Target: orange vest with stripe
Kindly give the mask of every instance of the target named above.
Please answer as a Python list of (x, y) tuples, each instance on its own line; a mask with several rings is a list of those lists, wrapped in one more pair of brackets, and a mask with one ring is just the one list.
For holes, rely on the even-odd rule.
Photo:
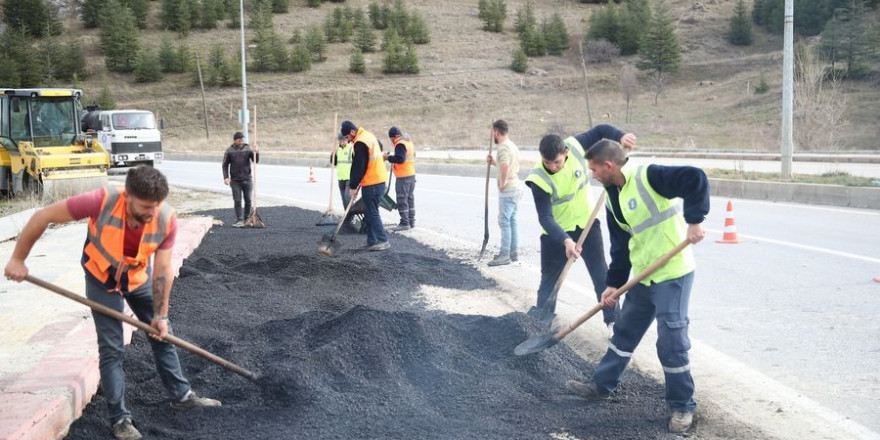
[(415, 175), (415, 154), (413, 141), (407, 140), (399, 140), (396, 144), (403, 144), (406, 149), (406, 154), (404, 162), (401, 164), (392, 164), (392, 168), (395, 176), (399, 178), (413, 176)]
[[(84, 269), (96, 279), (109, 287), (112, 275), (116, 275), (116, 283), (114, 291), (121, 292), (123, 287), (119, 285), (122, 273), (127, 276), (127, 290), (132, 291), (143, 285), (149, 279), (150, 256), (155, 253), (167, 236), (173, 210), (168, 204), (162, 203), (159, 208), (159, 213), (149, 222), (145, 224), (138, 250), (137, 256), (133, 257), (124, 256), (124, 239), (127, 197), (124, 189), (108, 187), (101, 205), (100, 213), (97, 220), (89, 219), (87, 241), (84, 247), (82, 263)], [(121, 267), (124, 272), (118, 273)]]
[(369, 157), (366, 173), (362, 179), (360, 186), (371, 186), (387, 182), (387, 170), (384, 164), (384, 159), (377, 138), (371, 133), (362, 128), (358, 128), (357, 133), (352, 143), (355, 144), (361, 142), (367, 146)]

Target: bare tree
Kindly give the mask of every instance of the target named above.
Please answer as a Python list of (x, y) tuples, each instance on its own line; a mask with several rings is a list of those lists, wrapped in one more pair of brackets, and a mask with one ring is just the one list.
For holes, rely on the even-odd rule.
[(639, 85), (635, 70), (631, 64), (624, 64), (622, 69), (620, 81), (620, 88), (622, 96), (626, 103), (626, 109), (625, 122), (630, 122), (631, 110), (631, 105), (635, 96), (638, 92)]
[(583, 42), (581, 39), (579, 46), (580, 53), (581, 59), (581, 64), (585, 86), (585, 90), (586, 108), (589, 126), (589, 127), (593, 127), (590, 102), (589, 97), (589, 86), (587, 70), (586, 65), (586, 57), (584, 51)]
[(794, 134), (796, 145), (804, 150), (827, 149), (839, 149), (839, 142), (836, 137), (843, 129), (847, 123), (846, 117), (847, 99), (841, 80), (836, 71), (826, 72), (825, 66), (811, 55), (808, 50), (796, 52), (797, 57), (794, 88)]

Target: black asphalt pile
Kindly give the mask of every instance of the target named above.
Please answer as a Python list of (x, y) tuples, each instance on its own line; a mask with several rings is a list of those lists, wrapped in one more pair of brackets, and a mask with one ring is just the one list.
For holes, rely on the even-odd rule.
[[(196, 392), (223, 400), (223, 407), (181, 413), (171, 409), (155, 370), (147, 339), (138, 332), (126, 352), (127, 400), (136, 424), (148, 438), (197, 439), (374, 439), (545, 438), (554, 433), (568, 433), (582, 439), (644, 439), (677, 438), (666, 433), (662, 386), (637, 374), (625, 373), (619, 394), (610, 401), (594, 402), (573, 398), (564, 392), (566, 379), (589, 377), (595, 367), (561, 344), (536, 355), (515, 357), (513, 347), (538, 332), (532, 321), (521, 312), (498, 317), (452, 315), (427, 310), (415, 294), (423, 283), (457, 290), (491, 289), (495, 283), (482, 277), (476, 269), (400, 235), (390, 234), (391, 251), (375, 253), (357, 251), (366, 238), (358, 235), (341, 235), (342, 250), (333, 258), (317, 255), (316, 246), (325, 230), (313, 226), (320, 214), (293, 208), (261, 208), (261, 216), (270, 227), (260, 230), (215, 227), (185, 264), (172, 292), (171, 322), (177, 335), (261, 375), (254, 383), (180, 349), (181, 363)], [(71, 428), (69, 439), (110, 438), (103, 397), (98, 394), (81, 417)], [(224, 219), (230, 213), (222, 211), (209, 213)]]

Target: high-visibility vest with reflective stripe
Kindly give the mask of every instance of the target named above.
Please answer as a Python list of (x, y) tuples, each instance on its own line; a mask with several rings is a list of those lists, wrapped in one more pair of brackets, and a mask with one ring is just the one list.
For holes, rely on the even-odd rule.
[[(145, 225), (136, 257), (124, 256), (124, 238), (126, 215), (126, 204), (127, 198), (124, 189), (109, 187), (105, 189), (105, 194), (97, 220), (89, 218), (87, 240), (84, 246), (82, 264), (83, 268), (96, 279), (106, 285), (110, 284), (112, 274), (122, 268), (127, 279), (127, 286), (115, 285), (116, 290), (120, 290), (124, 287), (129, 291), (135, 290), (146, 282), (149, 276), (150, 258), (158, 249), (167, 236), (173, 209), (166, 203), (161, 203), (158, 215)], [(123, 274), (117, 274), (116, 280)]]
[(406, 151), (405, 161), (401, 164), (392, 163), (392, 168), (395, 176), (399, 178), (412, 176), (415, 175), (415, 154), (413, 141), (408, 140), (400, 140), (396, 143), (405, 145)]
[(337, 146), (336, 157), (337, 180), (349, 180), (352, 165), (353, 147), (351, 143), (347, 143), (345, 146)]
[(552, 213), (555, 221), (564, 231), (568, 232), (585, 227), (592, 209), (588, 186), (589, 176), (589, 171), (582, 146), (574, 137), (569, 137), (563, 141), (568, 148), (569, 154), (562, 168), (554, 174), (548, 173), (540, 159), (527, 177), (525, 182), (532, 182), (551, 196)]
[(353, 144), (360, 142), (364, 143), (368, 149), (369, 157), (366, 172), (360, 184), (362, 186), (370, 186), (387, 182), (387, 170), (384, 164), (384, 159), (377, 138), (371, 133), (360, 127), (352, 143)]
[[(684, 220), (680, 202), (668, 199), (657, 193), (648, 181), (647, 174), (648, 166), (638, 166), (629, 162), (620, 169), (626, 180), (619, 193), (618, 200), (625, 224), (614, 214), (615, 221), (632, 236), (629, 241), (630, 259), (634, 273), (639, 273), (686, 238), (687, 226)], [(666, 264), (644, 279), (641, 283), (647, 285), (681, 277), (693, 271), (695, 267), (692, 251), (689, 246), (674, 257)], [(610, 198), (605, 202), (608, 209), (613, 211)]]

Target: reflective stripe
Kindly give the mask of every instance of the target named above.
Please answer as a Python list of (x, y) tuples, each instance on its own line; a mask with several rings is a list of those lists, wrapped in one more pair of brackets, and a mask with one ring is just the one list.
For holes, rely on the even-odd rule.
[(631, 358), (633, 354), (632, 352), (627, 352), (619, 350), (613, 343), (609, 342), (609, 349), (616, 353), (619, 356), (627, 358)]
[(649, 219), (639, 224), (632, 227), (633, 233), (638, 233), (642, 232), (648, 228), (655, 226), (681, 212), (682, 208), (680, 204), (676, 204), (662, 212), (660, 212), (654, 200), (648, 191), (642, 178), (642, 166), (637, 168), (635, 175), (635, 181), (640, 198), (651, 215)]
[(685, 372), (690, 371), (690, 366), (689, 364), (681, 367), (669, 367), (663, 366), (663, 369), (665, 373), (674, 374), (684, 373)]
[(558, 199), (558, 193), (556, 187), (548, 175), (541, 169), (536, 168), (529, 173), (530, 177), (532, 175), (539, 177), (550, 187), (551, 191), (551, 201)]
[(104, 248), (100, 238), (103, 233), (104, 226), (111, 226), (121, 229), (123, 225), (122, 219), (113, 216), (112, 214), (120, 195), (119, 189), (112, 187), (107, 187), (105, 190), (107, 194), (101, 211), (95, 224), (95, 232), (93, 235), (90, 230), (88, 236), (91, 245), (110, 263), (112, 267), (119, 267), (120, 262), (112, 256), (112, 254)]

